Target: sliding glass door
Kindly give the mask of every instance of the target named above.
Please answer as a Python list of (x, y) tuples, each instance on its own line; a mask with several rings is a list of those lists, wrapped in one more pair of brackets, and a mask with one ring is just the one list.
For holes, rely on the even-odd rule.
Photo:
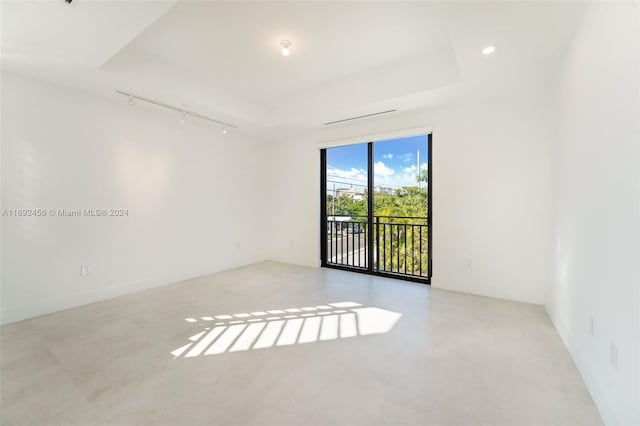
[(369, 232), (368, 213), (368, 144), (358, 144), (334, 148), (326, 150), (325, 179), (325, 198), (326, 204), (324, 222), (326, 226), (325, 236), (327, 244), (325, 252), (327, 264), (337, 265), (361, 269), (367, 269), (369, 265), (368, 260), (368, 236)]
[(413, 136), (323, 149), (321, 153), (321, 249), (323, 266), (389, 276), (429, 283), (431, 273), (431, 134)]

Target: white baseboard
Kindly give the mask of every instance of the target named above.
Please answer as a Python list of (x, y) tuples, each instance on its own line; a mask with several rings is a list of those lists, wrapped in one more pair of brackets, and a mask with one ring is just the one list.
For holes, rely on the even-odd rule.
[(26, 306), (4, 308), (0, 309), (0, 324), (3, 325), (52, 313), (133, 293), (157, 287), (203, 276), (260, 262), (265, 260), (257, 260), (253, 262), (234, 265), (220, 269), (206, 269), (168, 276), (158, 277), (114, 284), (79, 293), (61, 295), (61, 297), (36, 300)]

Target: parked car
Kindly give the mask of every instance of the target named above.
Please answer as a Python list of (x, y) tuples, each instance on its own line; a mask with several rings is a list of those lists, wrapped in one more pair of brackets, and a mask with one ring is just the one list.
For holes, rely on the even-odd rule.
[(361, 225), (355, 224), (350, 224), (343, 228), (343, 232), (347, 233), (348, 234), (359, 234), (364, 233), (364, 229)]

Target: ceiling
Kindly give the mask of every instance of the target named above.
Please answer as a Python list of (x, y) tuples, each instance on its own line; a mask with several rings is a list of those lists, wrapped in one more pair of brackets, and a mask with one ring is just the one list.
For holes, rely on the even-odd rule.
[[(2, 1), (2, 68), (113, 97), (116, 88), (176, 105), (187, 105), (190, 109), (239, 126), (241, 131), (269, 139), (296, 131), (321, 127), (326, 122), (395, 108), (400, 113), (471, 97), (524, 96), (539, 93), (562, 55), (585, 9), (581, 3), (433, 2), (289, 2), (124, 1), (75, 0), (70, 6), (61, 0), (44, 1)], [(290, 57), (280, 55), (280, 40), (292, 40)], [(483, 56), (480, 49), (492, 43), (498, 48), (492, 56)]]

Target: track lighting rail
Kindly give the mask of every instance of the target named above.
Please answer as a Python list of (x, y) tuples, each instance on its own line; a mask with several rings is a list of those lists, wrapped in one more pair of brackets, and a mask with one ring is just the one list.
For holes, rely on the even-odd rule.
[(183, 123), (187, 116), (201, 119), (215, 123), (223, 126), (223, 133), (226, 133), (226, 129), (229, 128), (237, 129), (238, 127), (230, 123), (214, 119), (190, 110), (178, 107), (165, 103), (131, 93), (118, 90), (115, 92), (128, 98), (131, 105), (135, 99), (136, 100), (152, 104), (157, 106), (175, 111), (181, 114)]

